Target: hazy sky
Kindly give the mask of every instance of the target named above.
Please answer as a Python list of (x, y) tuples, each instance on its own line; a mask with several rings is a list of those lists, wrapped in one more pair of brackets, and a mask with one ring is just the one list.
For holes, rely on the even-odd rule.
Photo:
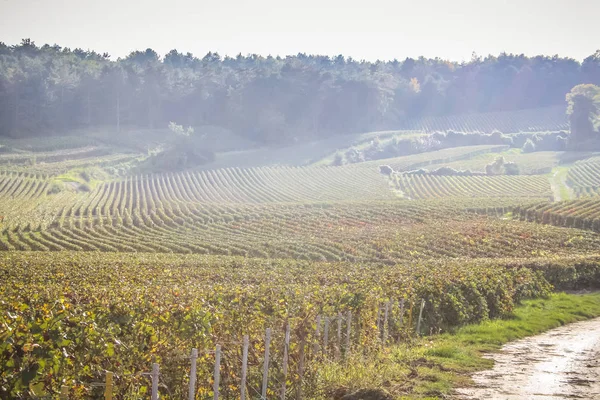
[(568, 56), (581, 60), (600, 48), (600, 0), (308, 0), (4, 0), (0, 0), (0, 40), (8, 44), (18, 43), (21, 38), (29, 37), (40, 45), (46, 43), (109, 52), (115, 59), (137, 49), (152, 48), (162, 55), (174, 48), (200, 56), (211, 50), (230, 55), (253, 53), (279, 55), (304, 53), (334, 55), (341, 54), (358, 59), (374, 60), (424, 56), (445, 58), (453, 60), (469, 60), (473, 51), (481, 55), (497, 54), (503, 51), (531, 55), (539, 54)]

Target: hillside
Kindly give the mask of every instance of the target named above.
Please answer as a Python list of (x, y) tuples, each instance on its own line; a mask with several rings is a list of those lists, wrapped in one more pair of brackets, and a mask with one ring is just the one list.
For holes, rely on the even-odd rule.
[[(144, 399), (152, 389), (145, 375), (153, 363), (160, 364), (160, 386), (154, 390), (166, 399), (184, 398), (188, 392), (191, 348), (202, 349), (196, 363), (195, 399), (214, 396), (216, 352), (221, 351), (219, 374), (221, 396), (236, 399), (240, 390), (259, 392), (263, 386), (264, 352), (271, 346), (266, 386), (303, 394), (304, 398), (325, 399), (324, 389), (347, 394), (365, 387), (352, 382), (346, 362), (356, 356), (370, 361), (417, 340), (419, 335), (450, 331), (461, 325), (509, 315), (523, 298), (548, 296), (552, 288), (577, 290), (600, 285), (598, 250), (600, 246), (600, 187), (598, 153), (544, 150), (545, 143), (554, 142), (561, 132), (532, 131), (499, 134), (457, 133), (444, 146), (417, 148), (405, 155), (335, 164), (335, 154), (366, 153), (374, 146), (427, 141), (437, 135), (421, 124), (417, 130), (400, 129), (338, 136), (274, 148), (240, 140), (236, 134), (206, 127), (204, 147), (214, 151), (214, 161), (191, 168), (169, 171), (153, 170), (151, 160), (176, 140), (166, 130), (85, 130), (76, 136), (0, 140), (0, 271), (7, 284), (0, 286), (0, 323), (11, 328), (3, 335), (18, 345), (0, 351), (0, 397), (13, 398), (68, 392), (71, 398), (101, 397), (106, 371), (115, 371), (114, 392)], [(497, 126), (555, 130), (563, 127), (553, 113), (537, 110), (540, 120), (521, 112), (437, 120), (434, 130), (480, 130)], [(440, 396), (446, 392), (430, 384), (428, 373), (409, 360), (410, 369), (394, 377), (425, 382), (419, 388), (381, 385), (371, 389), (397, 396)], [(245, 334), (248, 344), (246, 384), (239, 375)], [(536, 151), (526, 152), (521, 142), (536, 139)], [(325, 372), (338, 368), (345, 385)], [(266, 328), (272, 328), (271, 342), (265, 343)]]

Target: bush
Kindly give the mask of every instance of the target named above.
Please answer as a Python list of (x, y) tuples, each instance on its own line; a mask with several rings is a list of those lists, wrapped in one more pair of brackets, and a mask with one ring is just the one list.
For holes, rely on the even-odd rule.
[(516, 163), (512, 162), (506, 162), (504, 165), (504, 170), (506, 175), (519, 175), (520, 171), (518, 166)]
[(501, 175), (503, 172), (504, 158), (502, 157), (498, 157), (494, 162), (487, 165), (486, 164), (485, 170), (487, 175)]
[(448, 167), (441, 167), (437, 169), (432, 171), (431, 171), (430, 175), (443, 176), (465, 176), (486, 175), (484, 174), (479, 172), (475, 172), (468, 170), (458, 170)]
[(344, 158), (342, 154), (338, 153), (336, 153), (334, 157), (334, 159), (332, 163), (333, 166), (339, 166), (344, 165)]
[(365, 161), (365, 159), (363, 153), (355, 149), (350, 149), (345, 153), (345, 157), (348, 163), (357, 163)]
[(47, 194), (50, 195), (60, 193), (63, 189), (63, 185), (59, 183), (55, 182), (53, 183), (52, 183), (47, 191)]
[(497, 175), (518, 175), (520, 172), (519, 168), (517, 164), (513, 162), (506, 162), (503, 157), (499, 157), (492, 163), (486, 165), (485, 170), (485, 174), (490, 176)]
[(389, 176), (394, 172), (393, 168), (387, 165), (381, 165), (383, 166), (379, 166), (379, 172), (382, 174)]
[(89, 182), (91, 178), (91, 177), (88, 171), (85, 170), (80, 173), (81, 178), (87, 182)]

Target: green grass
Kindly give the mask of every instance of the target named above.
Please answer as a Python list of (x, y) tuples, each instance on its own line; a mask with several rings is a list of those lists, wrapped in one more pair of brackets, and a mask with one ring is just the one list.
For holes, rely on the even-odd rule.
[(555, 195), (555, 201), (559, 201), (568, 200), (574, 198), (571, 189), (567, 186), (566, 179), (569, 169), (569, 166), (560, 166), (552, 169), (550, 176), (552, 189)]
[(90, 191), (96, 187), (99, 184), (110, 178), (107, 172), (98, 167), (90, 167), (88, 168), (81, 168), (73, 169), (67, 172), (57, 176), (52, 179), (53, 183), (60, 186), (62, 190), (82, 190), (83, 187), (85, 191)]
[(352, 393), (360, 389), (374, 389), (381, 397), (385, 395), (400, 399), (425, 398), (445, 398), (453, 393), (454, 388), (467, 386), (471, 383), (470, 375), (479, 370), (492, 368), (494, 362), (482, 357), (483, 353), (497, 351), (504, 344), (510, 341), (537, 334), (568, 323), (600, 316), (600, 293), (584, 294), (572, 294), (558, 293), (547, 299), (530, 300), (517, 307), (510, 317), (502, 320), (493, 320), (474, 325), (465, 326), (450, 333), (418, 339), (411, 344), (398, 345), (385, 350), (373, 357), (353, 356), (346, 365), (326, 365), (322, 371), (323, 384), (329, 394)]

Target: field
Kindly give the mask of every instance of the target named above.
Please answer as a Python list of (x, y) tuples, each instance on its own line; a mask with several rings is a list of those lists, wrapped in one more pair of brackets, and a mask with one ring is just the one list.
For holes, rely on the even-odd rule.
[(440, 167), (447, 167), (459, 170), (469, 170), (475, 172), (485, 172), (485, 166), (493, 162), (498, 156), (502, 156), (506, 162), (513, 162), (517, 164), (521, 175), (544, 175), (551, 172), (551, 170), (561, 164), (561, 159), (564, 152), (552, 151), (542, 151), (531, 153), (523, 153), (518, 149), (511, 149), (505, 151), (484, 153), (479, 155), (476, 155), (466, 159), (450, 162), (443, 162), (426, 166), (430, 170), (434, 170)]
[(449, 197), (496, 197), (525, 198), (529, 197), (536, 198), (552, 198), (548, 179), (542, 176), (444, 176), (422, 175), (401, 175), (396, 182), (398, 189), (408, 197), (412, 199), (419, 199)]
[(594, 195), (600, 194), (600, 157), (592, 157), (585, 160), (579, 161), (575, 163), (574, 167), (569, 170), (567, 177), (567, 181), (573, 189), (577, 197), (593, 196)]
[[(45, 142), (29, 139), (0, 141), (0, 271), (4, 283), (0, 288), (0, 342), (0, 398), (29, 398), (67, 391), (69, 398), (102, 398), (105, 371), (114, 371), (116, 399), (147, 398), (152, 386), (147, 374), (154, 363), (160, 364), (160, 398), (183, 399), (187, 393), (190, 349), (198, 348), (196, 399), (211, 398), (214, 393), (215, 346), (222, 346), (220, 394), (224, 398), (238, 398), (243, 336), (249, 335), (247, 391), (254, 396), (261, 391), (265, 328), (273, 328), (268, 398), (276, 398), (281, 387), (307, 398), (326, 399), (333, 395), (324, 391), (324, 371), (353, 355), (369, 356), (399, 342), (411, 344), (417, 335), (446, 332), (464, 324), (508, 315), (523, 298), (546, 296), (553, 289), (578, 289), (600, 285), (600, 215), (598, 158), (592, 153), (539, 152), (527, 153), (503, 145), (458, 147), (402, 157), (337, 166), (319, 163), (338, 149), (364, 146), (376, 137), (386, 141), (402, 135), (423, 135), (437, 129), (477, 130), (527, 125), (534, 129), (553, 129), (564, 126), (548, 109), (514, 113), (452, 118), (420, 124), (417, 131), (385, 131), (332, 139), (316, 152), (314, 142), (276, 150), (238, 148), (236, 140), (223, 131), (225, 144), (207, 137), (218, 152), (214, 164), (184, 171), (139, 173), (137, 164), (162, 146), (160, 132), (136, 131), (120, 138), (99, 132), (73, 139), (61, 136)], [(486, 166), (500, 156), (520, 166), (519, 175), (485, 174)], [(442, 167), (478, 172), (470, 175), (437, 175), (429, 172)], [(556, 184), (563, 184), (579, 198), (562, 202)], [(557, 167), (565, 174), (564, 183), (552, 174)], [(340, 386), (336, 390), (347, 393), (362, 387)], [(285, 346), (285, 327), (290, 326), (290, 345)], [(390, 166), (394, 172), (382, 173), (379, 166)]]
[(497, 130), (507, 133), (525, 131), (539, 131), (569, 129), (569, 127), (565, 112), (563, 107), (558, 106), (507, 112), (495, 112), (461, 115), (442, 117), (426, 117), (409, 120), (406, 124), (405, 129), (418, 129), (428, 132), (452, 130), (463, 132), (490, 132)]

